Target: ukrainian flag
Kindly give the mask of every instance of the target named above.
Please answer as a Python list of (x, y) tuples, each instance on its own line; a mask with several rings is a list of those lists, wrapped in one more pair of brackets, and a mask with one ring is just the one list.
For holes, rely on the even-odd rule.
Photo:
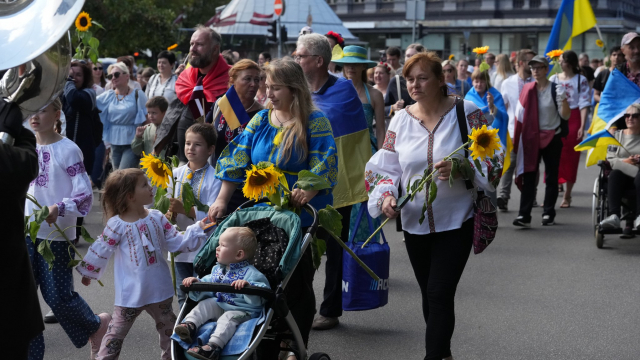
[(231, 86), (224, 96), (218, 101), (218, 106), (224, 117), (230, 129), (233, 130), (248, 123), (250, 121), (250, 117), (244, 108), (234, 86)]
[(604, 129), (590, 136), (574, 147), (574, 151), (582, 151), (586, 150), (593, 149), (590, 154), (590, 158), (597, 163), (598, 160), (605, 160), (608, 146), (611, 145), (623, 147), (614, 137), (608, 130)]
[(545, 54), (553, 50), (559, 49), (566, 50), (571, 50), (572, 46), (572, 38), (593, 28), (596, 24), (596, 19), (589, 0), (563, 0), (558, 11), (549, 39), (545, 52)]

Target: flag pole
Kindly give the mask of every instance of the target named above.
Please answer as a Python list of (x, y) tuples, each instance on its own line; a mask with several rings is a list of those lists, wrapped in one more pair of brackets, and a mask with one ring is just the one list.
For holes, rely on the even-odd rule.
[(597, 24), (597, 22), (594, 26), (598, 34), (600, 40), (604, 42), (604, 40), (603, 40), (601, 32)]

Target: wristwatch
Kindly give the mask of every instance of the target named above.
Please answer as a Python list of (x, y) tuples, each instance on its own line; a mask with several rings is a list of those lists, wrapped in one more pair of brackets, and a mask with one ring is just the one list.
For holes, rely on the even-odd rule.
[(0, 145), (5, 144), (13, 146), (13, 144), (15, 141), (15, 139), (8, 133), (4, 132), (0, 132)]

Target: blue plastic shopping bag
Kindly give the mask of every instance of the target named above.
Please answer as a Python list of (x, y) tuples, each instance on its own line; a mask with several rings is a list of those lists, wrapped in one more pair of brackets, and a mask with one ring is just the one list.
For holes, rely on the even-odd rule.
[[(342, 308), (346, 311), (357, 311), (374, 309), (386, 305), (388, 301), (390, 252), (390, 248), (382, 231), (381, 232), (382, 243), (371, 242), (361, 249), (363, 242), (359, 243), (354, 242), (355, 231), (353, 231), (347, 245), (361, 260), (379, 276), (380, 280), (376, 281), (344, 250), (343, 255)], [(370, 234), (375, 230), (365, 202), (361, 206), (354, 228), (357, 229), (362, 218), (366, 217), (369, 224)]]

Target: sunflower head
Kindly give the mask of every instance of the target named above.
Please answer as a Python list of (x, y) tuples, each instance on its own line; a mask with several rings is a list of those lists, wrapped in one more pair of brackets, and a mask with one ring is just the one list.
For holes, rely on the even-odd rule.
[(89, 15), (89, 14), (85, 12), (81, 12), (76, 19), (75, 24), (76, 27), (78, 31), (83, 32), (87, 31), (92, 25), (91, 20), (92, 20)]
[(143, 156), (140, 162), (141, 168), (146, 172), (146, 176), (151, 180), (152, 185), (165, 189), (168, 187), (172, 174), (171, 168), (164, 162), (160, 159), (150, 154), (146, 155), (143, 151)]
[(246, 179), (243, 191), (244, 196), (249, 199), (258, 200), (277, 190), (280, 183), (279, 179), (282, 174), (272, 165), (263, 165), (259, 164), (259, 166), (251, 165), (251, 169), (246, 171)]
[(485, 124), (480, 129), (473, 129), (472, 134), (467, 136), (473, 141), (469, 148), (472, 152), (471, 155), (475, 161), (478, 157), (484, 159), (487, 157), (492, 157), (495, 151), (500, 149), (501, 145), (498, 135), (498, 129), (489, 130)]
[(484, 46), (482, 47), (478, 47), (473, 49), (472, 52), (476, 53), (478, 55), (483, 55), (487, 53), (489, 49), (489, 46)]
[(604, 42), (600, 39), (596, 39), (596, 45), (601, 48), (605, 47), (604, 46)]
[(547, 56), (553, 60), (557, 60), (564, 52), (563, 50), (557, 49), (558, 50), (553, 50), (546, 54)]
[(450, 54), (448, 58), (450, 60), (454, 60), (455, 59), (455, 55), (454, 54)]

